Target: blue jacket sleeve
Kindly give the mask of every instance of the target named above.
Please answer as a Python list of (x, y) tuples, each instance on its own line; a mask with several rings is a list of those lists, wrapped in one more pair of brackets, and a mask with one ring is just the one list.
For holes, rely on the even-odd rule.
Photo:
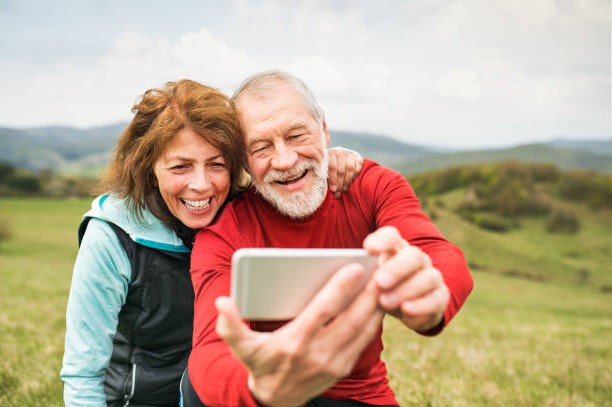
[(112, 351), (112, 339), (116, 331), (118, 315), (126, 298), (128, 286), (131, 276), (131, 268), (129, 260), (115, 233), (106, 222), (92, 218), (84, 235), (75, 263), (66, 314), (66, 324), (65, 347), (60, 377), (64, 382), (64, 399), (66, 407), (89, 406), (106, 406), (104, 387), (105, 370), (109, 363)]

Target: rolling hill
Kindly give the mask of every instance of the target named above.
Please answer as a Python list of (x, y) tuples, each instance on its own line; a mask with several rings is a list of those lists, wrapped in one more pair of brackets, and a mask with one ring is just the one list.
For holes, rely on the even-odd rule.
[[(420, 145), (405, 143), (387, 136), (375, 134), (331, 130), (331, 145), (345, 147), (358, 151), (367, 157), (407, 174), (412, 174), (453, 165), (511, 160), (530, 162), (544, 162), (553, 163), (563, 169), (572, 169), (579, 168), (610, 173), (612, 169), (612, 139), (604, 140), (576, 140), (558, 139), (547, 143), (524, 145), (510, 148), (464, 151), (444, 151)], [(111, 151), (126, 123), (118, 123), (85, 129), (69, 127), (47, 127), (27, 129), (0, 127), (0, 162), (7, 162), (17, 167), (36, 171), (49, 169), (62, 173), (93, 174), (107, 163)]]
[(0, 161), (8, 162), (18, 167), (35, 170), (50, 169), (61, 171), (68, 167), (84, 168), (92, 166), (102, 166), (106, 164), (110, 153), (125, 124), (123, 123), (84, 129), (68, 127), (50, 127), (27, 129), (0, 128)]
[[(406, 174), (411, 174), (425, 172), (450, 166), (455, 166), (467, 164), (488, 163), (510, 160), (526, 162), (552, 163), (563, 169), (576, 169), (593, 170), (612, 174), (612, 152), (602, 148), (602, 153), (589, 152), (583, 145), (592, 143), (592, 141), (576, 141), (566, 147), (557, 147), (554, 143), (548, 144), (532, 144), (503, 149), (494, 149), (435, 154), (401, 162), (393, 162), (391, 166)], [(604, 146), (612, 147), (612, 140), (600, 143)]]

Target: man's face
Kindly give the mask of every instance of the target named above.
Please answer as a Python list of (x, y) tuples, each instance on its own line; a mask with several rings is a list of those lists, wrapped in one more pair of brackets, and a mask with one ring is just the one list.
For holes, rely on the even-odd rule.
[(238, 112), (247, 150), (247, 162), (254, 183), (261, 195), (282, 213), (293, 218), (303, 218), (313, 213), (324, 200), (327, 190), (327, 147), (329, 136), (325, 121), (319, 123), (308, 108), (303, 97), (289, 85), (280, 82), (262, 98), (247, 92), (238, 99), (236, 106)]

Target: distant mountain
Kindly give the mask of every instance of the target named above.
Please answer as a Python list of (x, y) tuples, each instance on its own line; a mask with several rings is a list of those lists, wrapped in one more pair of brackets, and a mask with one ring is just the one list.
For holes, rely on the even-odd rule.
[(404, 143), (387, 136), (372, 134), (330, 130), (330, 146), (340, 146), (360, 152), (363, 156), (384, 164), (388, 164), (396, 162), (401, 162), (405, 160), (413, 160), (428, 156), (436, 152), (426, 147)]
[(0, 161), (6, 161), (16, 166), (35, 170), (48, 169), (60, 170), (67, 166), (78, 168), (81, 164), (85, 166), (94, 166), (103, 165), (108, 161), (109, 155), (116, 141), (126, 124), (122, 123), (85, 129), (81, 129), (69, 127), (49, 127), (25, 129), (0, 128)]
[[(430, 155), (419, 159), (392, 163), (393, 167), (406, 174), (413, 174), (451, 166), (478, 163), (491, 163), (506, 160), (513, 160), (527, 162), (553, 163), (562, 169), (579, 169), (594, 170), (602, 172), (612, 173), (612, 152), (608, 154), (604, 153), (598, 154), (587, 151), (583, 144), (589, 143), (576, 141), (574, 148), (564, 148), (556, 147), (552, 144), (532, 144), (503, 149), (478, 150)], [(612, 140), (602, 145), (612, 148)], [(601, 151), (607, 151), (605, 147)]]
[[(82, 169), (101, 168), (107, 163), (114, 144), (127, 123), (118, 123), (113, 125), (84, 129), (65, 127), (51, 127), (27, 129), (0, 128), (0, 161), (9, 162), (15, 166), (34, 170), (49, 169), (74, 173)], [(332, 130), (330, 146), (341, 146), (358, 151), (364, 156), (382, 163), (388, 163), (405, 159), (414, 159), (426, 156), (435, 152), (424, 147), (403, 143), (392, 138), (380, 135)]]
[[(453, 165), (510, 160), (553, 163), (564, 169), (582, 168), (612, 173), (612, 140), (572, 140), (558, 139), (547, 143), (524, 145), (512, 148), (462, 151), (445, 150), (438, 148), (405, 143), (393, 138), (377, 134), (330, 130), (330, 146), (341, 146), (358, 151), (365, 157), (370, 158), (406, 174), (412, 174)], [(93, 174), (107, 164), (112, 149), (127, 123), (117, 123), (109, 125), (85, 129), (66, 127), (49, 127), (26, 129), (0, 128), (0, 161), (8, 162), (17, 167), (35, 170), (52, 169), (58, 172), (81, 174)]]
[(556, 139), (547, 144), (556, 147), (571, 149), (576, 150), (581, 150), (591, 152), (599, 154), (608, 154), (612, 155), (612, 139), (602, 140), (583, 140), (561, 139)]

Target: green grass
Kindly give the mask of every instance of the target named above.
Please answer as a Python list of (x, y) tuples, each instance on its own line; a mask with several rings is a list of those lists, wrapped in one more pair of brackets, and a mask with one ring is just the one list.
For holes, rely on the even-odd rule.
[(63, 338), (65, 327), (64, 317), (73, 264), (77, 249), (76, 231), (82, 214), (89, 205), (89, 200), (11, 200), (1, 199), (0, 204), (0, 214), (4, 220), (8, 220), (11, 236), (9, 240), (0, 242), (0, 329), (2, 336), (0, 343), (0, 406), (62, 406), (62, 383), (58, 376), (63, 352)]
[[(549, 235), (544, 231), (543, 220), (533, 219), (524, 222), (522, 228), (505, 234), (485, 232), (458, 218), (449, 210), (439, 209), (436, 222), (445, 234), (463, 248), (469, 261), (479, 266), (474, 272), (475, 290), (450, 326), (439, 337), (423, 338), (407, 330), (390, 317), (385, 322), (385, 350), (383, 355), (388, 365), (391, 383), (402, 406), (603, 406), (612, 404), (612, 294), (603, 292), (602, 286), (612, 286), (609, 249), (612, 242), (612, 214), (575, 206), (583, 225), (579, 235)], [(64, 315), (73, 264), (77, 249), (76, 230), (82, 214), (89, 206), (89, 200), (0, 200), (0, 219), (8, 219), (12, 238), (0, 242), (0, 406), (62, 406), (62, 384), (59, 378), (63, 349)], [(527, 276), (544, 276), (542, 281), (508, 277), (507, 271), (519, 270)], [(577, 279), (577, 271), (583, 267), (591, 270), (587, 281)], [(456, 197), (451, 194), (443, 197), (449, 209)]]
[(389, 367), (392, 387), (396, 390), (401, 405), (462, 406), (604, 406), (612, 401), (612, 302), (609, 295), (596, 293), (586, 287), (576, 288), (538, 283), (486, 273), (476, 272), (474, 276), (476, 289), (462, 310), (446, 331), (434, 338), (422, 338), (408, 332), (395, 320), (386, 320), (384, 357)]

